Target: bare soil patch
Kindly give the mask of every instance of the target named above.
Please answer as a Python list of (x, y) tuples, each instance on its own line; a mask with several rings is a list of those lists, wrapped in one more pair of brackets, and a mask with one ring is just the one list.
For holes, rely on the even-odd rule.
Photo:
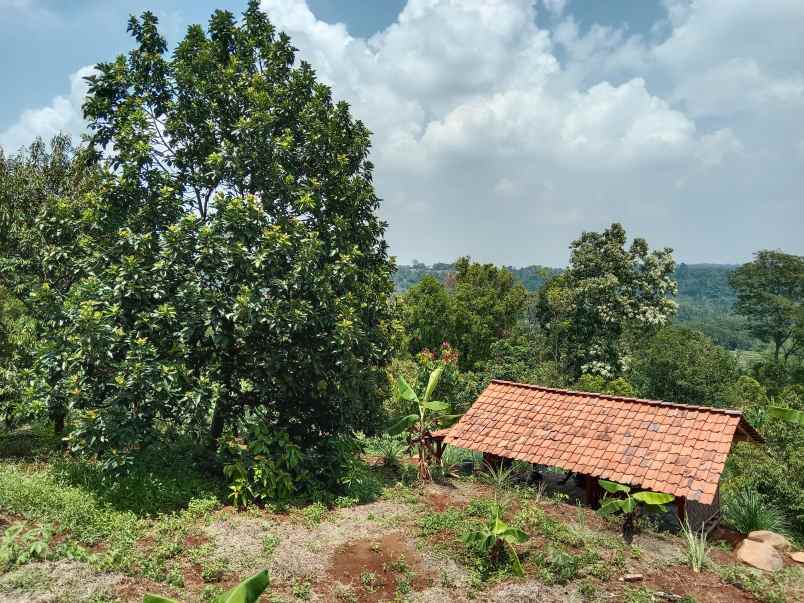
[(402, 581), (406, 581), (413, 591), (421, 591), (432, 585), (435, 578), (425, 566), (420, 555), (401, 533), (391, 533), (378, 538), (368, 538), (343, 544), (336, 549), (331, 567), (327, 571), (327, 584), (323, 585), (324, 594), (331, 592), (336, 583), (350, 586), (360, 603), (366, 603), (393, 599)]
[(732, 585), (723, 583), (717, 575), (708, 572), (696, 573), (686, 566), (678, 565), (666, 566), (659, 572), (647, 577), (644, 584), (653, 590), (669, 593), (681, 596), (690, 596), (700, 603), (741, 603), (755, 601), (754, 597)]

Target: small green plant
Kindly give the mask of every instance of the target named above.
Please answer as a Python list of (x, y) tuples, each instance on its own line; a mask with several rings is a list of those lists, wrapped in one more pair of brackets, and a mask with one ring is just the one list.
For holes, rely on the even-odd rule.
[(469, 547), (486, 556), (493, 566), (498, 565), (507, 550), (511, 557), (511, 563), (514, 574), (518, 576), (524, 576), (524, 571), (514, 545), (525, 543), (528, 539), (528, 535), (521, 529), (510, 526), (501, 519), (500, 515), (496, 514), (488, 523), (463, 535), (462, 539)]
[(368, 570), (364, 570), (361, 574), (360, 579), (363, 586), (368, 592), (373, 592), (379, 584), (377, 574)]
[[(261, 595), (271, 582), (267, 571), (263, 571), (242, 582), (231, 590), (224, 593), (214, 599), (214, 603), (256, 603)], [(180, 603), (177, 600), (156, 595), (149, 594), (144, 597), (143, 603)]]
[(783, 513), (776, 507), (764, 501), (758, 493), (750, 489), (743, 489), (724, 497), (723, 513), (725, 522), (744, 535), (756, 530), (767, 530), (784, 534), (788, 532), (788, 524)]
[(675, 497), (669, 494), (646, 491), (632, 493), (631, 487), (606, 480), (599, 480), (599, 484), (607, 493), (598, 512), (603, 516), (609, 516), (615, 514), (622, 514), (622, 532), (624, 541), (629, 545), (633, 540), (636, 521), (641, 512), (667, 511), (665, 505), (673, 501)]
[(699, 573), (706, 564), (708, 560), (708, 552), (707, 535), (702, 525), (700, 531), (693, 530), (687, 520), (682, 525), (682, 533), (686, 549), (685, 553), (687, 561), (690, 567), (695, 573)]
[(327, 507), (319, 501), (299, 509), (293, 509), (291, 512), (291, 517), (309, 527), (312, 527), (318, 525), (324, 520), (328, 513)]
[(312, 586), (310, 580), (298, 580), (294, 582), (291, 590), (294, 597), (297, 599), (305, 601), (309, 600), (311, 598), (312, 590)]
[(52, 535), (52, 531), (49, 527), (35, 528), (26, 531), (24, 523), (16, 523), (6, 529), (0, 541), (0, 571), (17, 564), (22, 565), (32, 560), (43, 559), (47, 551)]
[(262, 544), (262, 548), (263, 554), (267, 556), (271, 556), (274, 552), (280, 541), (280, 540), (276, 535), (272, 534), (267, 534), (263, 539)]

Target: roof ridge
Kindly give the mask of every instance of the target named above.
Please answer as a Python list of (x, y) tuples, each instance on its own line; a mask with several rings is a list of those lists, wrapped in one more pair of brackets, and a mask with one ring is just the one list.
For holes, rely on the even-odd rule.
[(735, 409), (728, 409), (705, 406), (671, 402), (615, 395), (596, 392), (589, 392), (551, 387), (534, 384), (530, 384), (497, 379), (492, 379), (491, 383), (507, 385), (557, 393), (567, 394), (618, 401), (633, 402), (650, 405), (684, 409), (689, 409), (728, 415), (743, 417), (742, 411)]

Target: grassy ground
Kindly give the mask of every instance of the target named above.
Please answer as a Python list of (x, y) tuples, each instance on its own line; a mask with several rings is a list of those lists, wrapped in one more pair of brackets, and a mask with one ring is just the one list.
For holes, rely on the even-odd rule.
[[(680, 538), (643, 530), (630, 547), (623, 544), (616, 527), (586, 509), (566, 504), (558, 497), (546, 497), (533, 488), (499, 491), (472, 478), (450, 478), (443, 483), (409, 487), (395, 481), (392, 472), (377, 470), (387, 478), (384, 493), (376, 502), (347, 508), (328, 509), (319, 503), (277, 514), (260, 508), (240, 511), (221, 503), (220, 486), (193, 472), (191, 459), (179, 459), (174, 467), (156, 462), (121, 483), (106, 484), (94, 467), (53, 454), (47, 459), (3, 459), (0, 463), (0, 602), (140, 602), (145, 592), (163, 593), (187, 601), (209, 601), (235, 582), (268, 567), (273, 583), (261, 601), (358, 601), (618, 601), (626, 603), (669, 601), (727, 602), (760, 600), (770, 603), (804, 601), (804, 570), (792, 565), (770, 576), (738, 564), (728, 546), (713, 546), (706, 569), (697, 575), (688, 568)], [(505, 520), (523, 529), (531, 538), (517, 547), (527, 576), (513, 577), (509, 563), (492, 564), (464, 544), (460, 536), (484, 522), (500, 497), (506, 509)], [(624, 575), (642, 573), (641, 582), (623, 582)]]

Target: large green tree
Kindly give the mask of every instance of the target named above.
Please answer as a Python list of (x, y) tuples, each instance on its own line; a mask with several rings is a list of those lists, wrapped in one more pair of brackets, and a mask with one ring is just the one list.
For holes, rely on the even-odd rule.
[(424, 278), (406, 294), (403, 301), (405, 325), (410, 337), (411, 352), (416, 353), (424, 349), (433, 350), (445, 341), (459, 351), (459, 363), (462, 369), (470, 369), (489, 358), (492, 344), (507, 335), (523, 315), (527, 294), (525, 288), (507, 269), (488, 264), (472, 263), (468, 257), (461, 257), (456, 263), (445, 284), (430, 276)]
[(71, 287), (65, 302), (68, 364), (59, 384), (70, 393), (78, 424), (71, 435), (75, 447), (117, 452), (116, 463), (152, 439), (181, 430), (197, 434), (214, 445), (227, 427), (253, 407), (298, 443), (314, 443), (324, 437), (371, 425), (379, 402), (375, 391), (390, 351), (387, 329), (392, 266), (383, 236), (385, 226), (375, 214), (379, 201), (373, 187), (369, 132), (315, 75), (308, 63), (299, 62), (287, 36), (277, 32), (253, 0), (239, 21), (229, 12), (215, 11), (207, 29), (193, 25), (171, 55), (151, 12), (128, 22), (136, 47), (127, 55), (97, 66), (84, 107), (90, 131), (88, 156), (108, 171), (111, 179), (102, 191), (104, 221), (115, 226), (115, 236), (97, 248), (104, 262)]
[[(63, 304), (73, 285), (91, 270), (94, 262), (103, 261), (95, 253), (104, 236), (103, 227), (108, 221), (101, 218), (98, 194), (103, 182), (102, 171), (87, 166), (77, 157), (68, 137), (59, 135), (47, 144), (40, 140), (6, 158), (0, 152), (0, 286), (3, 290), (2, 306), (6, 335), (4, 373), (6, 409), (24, 410), (18, 403), (22, 392), (29, 388), (48, 390), (46, 411), (54, 422), (58, 433), (62, 433), (68, 404), (66, 392), (57, 385), (66, 369)], [(25, 408), (30, 413), (37, 406)]]
[(756, 253), (754, 260), (741, 266), (730, 275), (729, 281), (737, 294), (736, 311), (747, 318), (751, 333), (762, 341), (772, 344), (774, 361), (786, 363), (791, 354), (799, 352), (804, 346), (804, 257), (776, 251), (764, 250)]
[(730, 406), (736, 402), (734, 386), (738, 376), (737, 364), (733, 355), (715, 344), (701, 332), (681, 327), (671, 326), (663, 329), (649, 340), (634, 355), (629, 379), (644, 397), (674, 402), (712, 406)]
[(555, 356), (563, 365), (567, 373), (577, 378), (583, 372), (599, 374), (605, 377), (617, 377), (626, 369), (634, 340), (651, 334), (670, 321), (676, 310), (676, 303), (669, 298), (676, 293), (676, 283), (673, 276), (675, 267), (671, 248), (650, 251), (645, 239), (635, 238), (627, 248), (625, 228), (615, 223), (601, 233), (585, 232), (571, 244), (570, 265), (566, 271), (547, 282), (541, 291), (534, 313), (537, 320), (547, 333)]

